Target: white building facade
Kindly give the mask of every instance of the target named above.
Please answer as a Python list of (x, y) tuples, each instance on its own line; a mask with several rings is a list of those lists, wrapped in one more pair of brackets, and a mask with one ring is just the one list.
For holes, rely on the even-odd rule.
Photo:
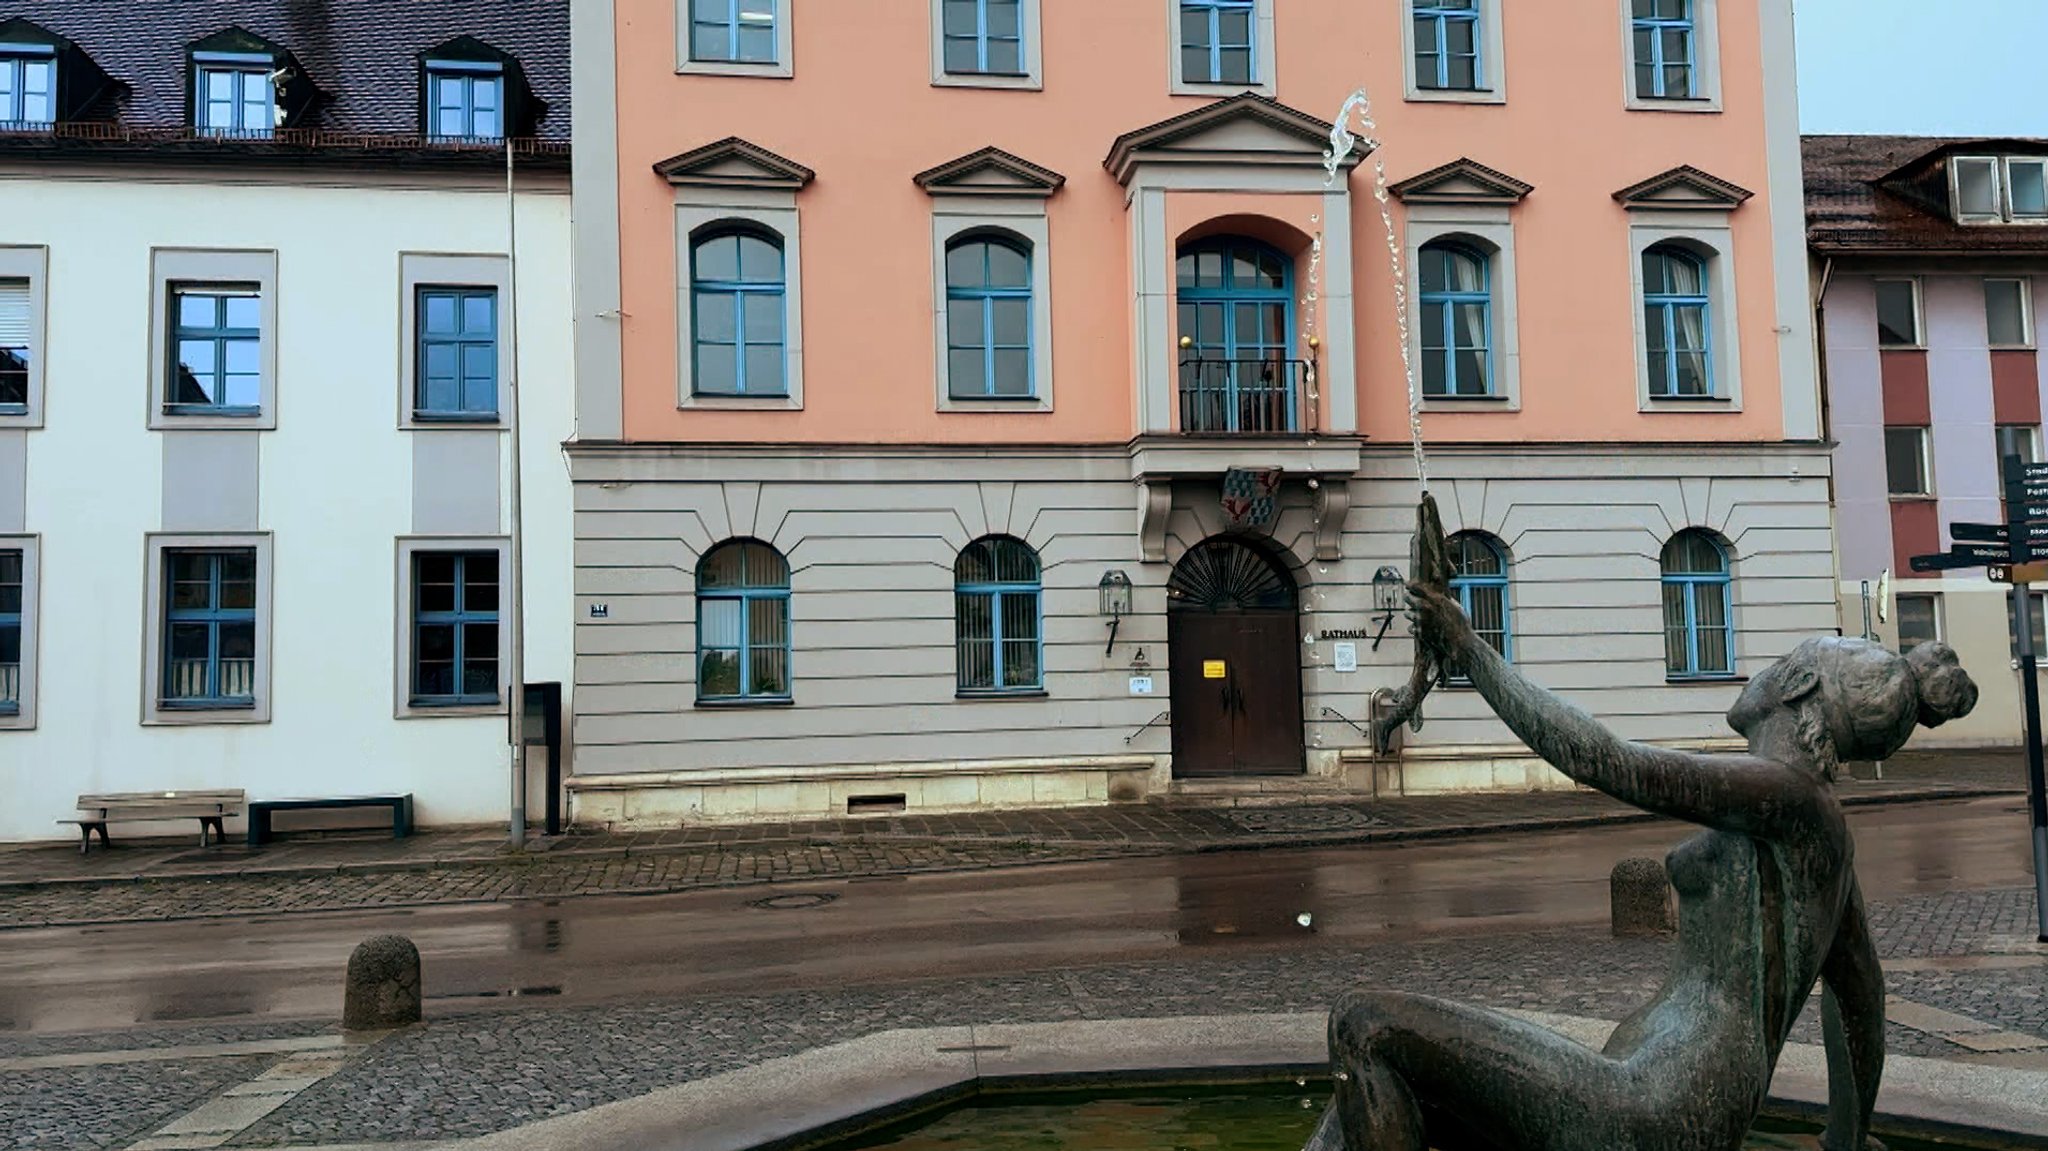
[[(412, 793), (421, 824), (502, 821), (510, 791), (506, 726), (512, 607), (512, 413), (522, 419), (524, 520), (525, 548), (525, 681), (569, 681), (570, 489), (559, 445), (572, 433), (567, 146), (520, 140), (525, 174), (508, 202), (502, 144), (483, 137), (519, 123), (504, 106), (546, 81), (534, 64), (491, 66), (462, 58), (467, 140), (440, 141), (413, 116), (381, 126), (417, 137), (385, 157), (363, 140), (381, 110), (349, 102), (364, 62), (278, 55), (278, 70), (236, 59), (242, 79), (268, 75), (277, 128), (211, 141), (203, 123), (176, 140), (132, 130), (169, 99), (146, 91), (138, 64), (105, 124), (106, 100), (73, 108), (96, 132), (76, 132), (58, 108), (50, 125), (0, 141), (0, 343), (12, 341), (28, 376), (19, 405), (0, 404), (0, 630), (0, 662), (13, 655), (0, 702), (0, 841), (62, 838), (81, 793), (240, 788), (252, 799)], [(237, 37), (283, 42), (294, 29), (262, 24), (286, 5), (241, 3), (179, 16), (209, 25), (146, 34), (171, 54), (243, 17)], [(63, 18), (106, 5), (44, 4), (43, 28), (76, 41), (117, 82), (142, 46), (89, 45)], [(432, 47), (462, 32), (488, 41), (491, 28), (421, 27), (419, 50), (389, 68), (436, 84)], [(322, 85), (300, 128), (286, 119), (300, 77)], [(458, 21), (489, 6), (452, 4), (433, 23)], [(516, 203), (517, 263), (508, 256), (509, 203)]]

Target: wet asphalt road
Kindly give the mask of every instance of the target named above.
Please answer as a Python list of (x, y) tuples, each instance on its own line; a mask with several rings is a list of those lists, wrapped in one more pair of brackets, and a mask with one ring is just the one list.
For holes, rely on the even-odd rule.
[[(1680, 824), (1655, 824), (1378, 846), (1227, 853), (1054, 865), (970, 873), (759, 886), (659, 895), (0, 931), (0, 1030), (65, 1032), (166, 1022), (338, 1019), (345, 957), (360, 939), (387, 931), (409, 935), (423, 951), (429, 1014), (532, 1001), (593, 1003), (719, 993), (755, 993), (1163, 958), (1187, 949), (1360, 947), (1446, 933), (1515, 931), (1606, 922), (1608, 871), (1623, 856), (1661, 855), (1690, 831)], [(1853, 815), (1863, 887), (1871, 900), (2031, 883), (2024, 802), (1998, 799), (1859, 809)]]

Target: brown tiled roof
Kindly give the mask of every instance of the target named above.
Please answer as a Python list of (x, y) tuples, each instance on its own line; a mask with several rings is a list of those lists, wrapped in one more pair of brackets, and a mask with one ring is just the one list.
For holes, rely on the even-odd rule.
[(2024, 140), (1862, 135), (1854, 136), (1808, 136), (1803, 139), (1808, 241), (1822, 254), (2040, 254), (2048, 251), (2048, 227), (1956, 224), (1946, 210), (1946, 182), (1939, 164), (1952, 154), (2048, 154), (2048, 139)]
[(113, 120), (124, 128), (161, 131), (184, 127), (189, 113), (186, 92), (187, 46), (232, 27), (280, 44), (296, 58), (322, 96), (301, 127), (341, 135), (411, 136), (420, 133), (419, 61), (421, 53), (462, 36), (470, 36), (516, 59), (533, 94), (545, 105), (531, 133), (545, 141), (567, 143), (570, 133), (569, 0), (0, 0), (0, 21), (22, 17), (74, 42), (118, 85), (85, 113), (86, 119)]

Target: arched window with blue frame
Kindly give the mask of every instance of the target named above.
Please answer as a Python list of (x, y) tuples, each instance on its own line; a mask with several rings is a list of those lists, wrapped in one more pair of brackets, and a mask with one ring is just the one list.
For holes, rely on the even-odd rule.
[(1289, 433), (1299, 429), (1298, 392), (1302, 373), (1294, 358), (1293, 262), (1271, 246), (1243, 237), (1218, 237), (1181, 248), (1177, 260), (1177, 319), (1181, 342), (1181, 430), (1185, 432)]
[(943, 0), (942, 8), (943, 70), (950, 74), (1008, 76), (1026, 75), (1024, 44), (1024, 0)]
[(1039, 556), (1028, 544), (1010, 537), (990, 536), (968, 545), (956, 559), (956, 642), (959, 691), (963, 694), (1029, 693), (1043, 690), (1042, 641), (1042, 574)]
[(1731, 620), (1731, 569), (1726, 547), (1710, 533), (1690, 528), (1675, 535), (1664, 547), (1661, 558), (1663, 604), (1668, 676), (1674, 679), (1718, 678), (1734, 675), (1734, 635)]
[(772, 546), (756, 540), (733, 540), (720, 545), (703, 556), (697, 574), (698, 699), (703, 702), (787, 701), (791, 696), (790, 570), (786, 559)]
[[(1457, 598), (1476, 634), (1506, 659), (1512, 659), (1513, 639), (1509, 593), (1509, 565), (1507, 549), (1495, 536), (1482, 532), (1462, 532), (1450, 537), (1449, 557), (1452, 565), (1451, 594)], [(1445, 674), (1453, 682), (1466, 682), (1466, 677), (1460, 668), (1448, 667)]]
[(1707, 260), (1694, 252), (1667, 242), (1644, 250), (1642, 261), (1644, 319), (1650, 395), (1661, 398), (1706, 398), (1715, 395), (1712, 358), (1711, 315)]
[(1478, 91), (1485, 86), (1480, 53), (1481, 0), (1413, 0), (1412, 16), (1413, 20), (1416, 87), (1428, 90)]
[(1423, 393), (1432, 397), (1483, 397), (1493, 395), (1492, 335), (1493, 317), (1489, 256), (1475, 247), (1453, 241), (1438, 241), (1424, 245), (1419, 255), (1420, 307)]
[(1036, 394), (1033, 373), (1033, 293), (1031, 255), (1028, 243), (1009, 234), (980, 233), (953, 240), (946, 251), (948, 393), (954, 399), (1030, 399)]
[(1256, 0), (1180, 0), (1182, 80), (1187, 83), (1250, 84), (1261, 82), (1256, 72), (1254, 47), (1257, 23)]
[(780, 237), (755, 227), (714, 227), (693, 237), (691, 248), (692, 319), (692, 392), (697, 395), (779, 397), (788, 395), (786, 344), (786, 286), (784, 252)]

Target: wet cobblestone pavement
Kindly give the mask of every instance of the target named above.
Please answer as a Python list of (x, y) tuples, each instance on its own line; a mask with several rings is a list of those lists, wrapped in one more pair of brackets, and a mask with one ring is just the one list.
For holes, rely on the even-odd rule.
[[(902, 816), (624, 833), (578, 833), (542, 843), (547, 850), (508, 855), (498, 830), (422, 834), (408, 839), (309, 839), (253, 850), (235, 843), (210, 848), (121, 845), (86, 857), (51, 846), (0, 850), (0, 929), (671, 891), (811, 879), (915, 874), (1197, 852), (1390, 842), (1495, 832), (1647, 821), (1650, 817), (1597, 793), (1580, 792), (1462, 795), (1229, 807), (1151, 804), (952, 815)], [(2024, 787), (2018, 758), (2004, 753), (1927, 753), (1888, 763), (1884, 780), (1844, 781), (1840, 793), (1850, 806), (2017, 791)]]
[[(1189, 947), (1182, 958), (983, 978), (913, 981), (772, 995), (703, 997), (654, 1003), (445, 1014), (386, 1038), (235, 1137), (231, 1147), (457, 1138), (500, 1130), (885, 1029), (939, 1025), (1323, 1010), (1344, 987), (1398, 986), (1492, 1005), (1616, 1019), (1650, 996), (1669, 963), (1666, 940), (1613, 940), (1603, 930), (1573, 930), (1453, 936), (1358, 949), (1285, 948), (1218, 940), (1213, 948)], [(2048, 949), (2032, 945), (2032, 893), (2002, 890), (1904, 899), (1872, 905), (1872, 917), (1896, 998), (1958, 1015), (2048, 1048)], [(18, 1147), (89, 1148), (123, 1145), (188, 1106), (277, 1062), (272, 1058), (218, 1058), (0, 1073), (0, 1126)], [(228, 1042), (321, 1030), (294, 1025), (241, 1028), (212, 1026), (121, 1034), (124, 1047)], [(1955, 1058), (1974, 1053), (1941, 1037), (1893, 1022), (1889, 1041), (1895, 1053)], [(82, 1036), (15, 1039), (6, 1054), (17, 1057), (80, 1050)], [(1793, 1041), (1819, 1042), (1817, 996)]]

